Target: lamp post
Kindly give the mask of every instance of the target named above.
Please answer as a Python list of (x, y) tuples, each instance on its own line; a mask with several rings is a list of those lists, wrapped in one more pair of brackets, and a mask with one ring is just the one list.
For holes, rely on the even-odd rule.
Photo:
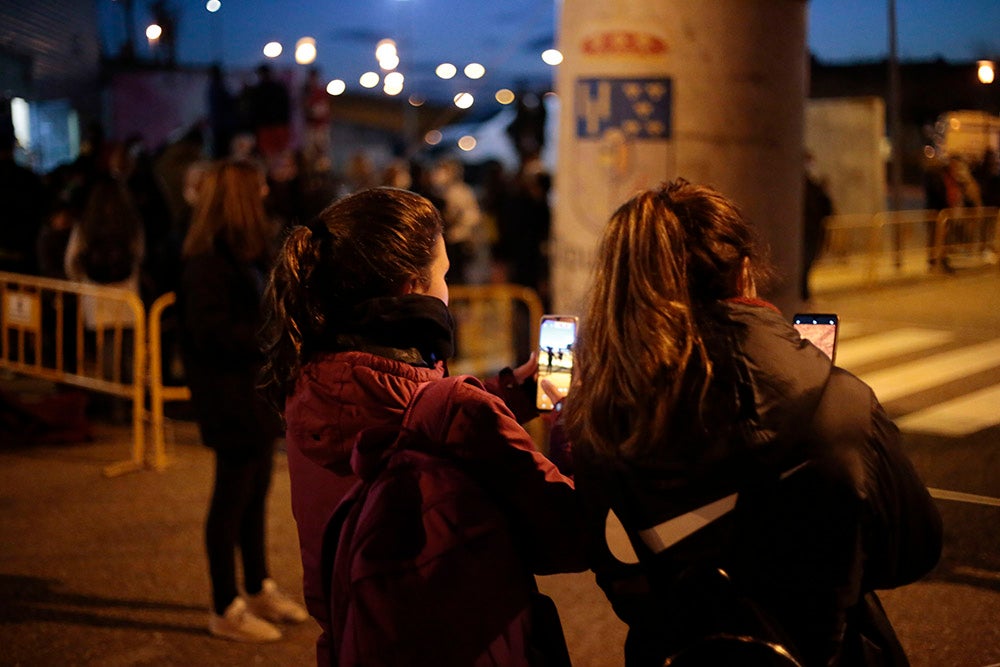
[(992, 136), (995, 129), (995, 125), (993, 117), (994, 107), (992, 103), (993, 99), (991, 87), (995, 80), (995, 62), (991, 60), (977, 60), (977, 78), (982, 85), (983, 95), (983, 101), (982, 106), (984, 114), (983, 123), (983, 129), (985, 136), (985, 144), (987, 148), (993, 146)]
[[(902, 208), (902, 149), (900, 99), (901, 87), (897, 46), (896, 13), (895, 0), (888, 0), (889, 54), (889, 129), (891, 145), (890, 168), (891, 183), (890, 208), (896, 212)], [(896, 268), (902, 267), (901, 249), (902, 241), (900, 225), (893, 225), (894, 261)]]
[(150, 53), (151, 53), (154, 59), (157, 59), (159, 48), (160, 39), (163, 33), (162, 27), (156, 23), (152, 23), (145, 29), (145, 35), (147, 39)]
[(996, 63), (991, 60), (977, 60), (977, 75), (978, 81), (983, 85), (983, 110), (989, 114), (995, 113), (994, 98), (993, 92), (991, 88), (995, 80), (996, 72)]

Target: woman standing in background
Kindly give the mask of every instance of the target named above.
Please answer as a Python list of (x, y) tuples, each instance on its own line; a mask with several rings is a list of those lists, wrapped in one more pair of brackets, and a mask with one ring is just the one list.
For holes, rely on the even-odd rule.
[[(305, 621), (308, 613), (278, 590), (266, 567), (265, 510), (272, 472), (274, 440), (281, 434), (277, 414), (256, 394), (256, 378), (263, 359), (256, 336), (261, 325), (260, 302), (278, 228), (265, 214), (266, 181), (260, 167), (248, 162), (230, 161), (214, 165), (206, 174), (182, 250), (183, 263), (178, 300), (181, 351), (192, 403), (204, 443), (215, 451), (215, 483), (206, 523), (206, 543), (212, 587), (213, 606), (208, 629), (214, 635), (232, 640), (258, 642), (280, 639), (281, 632), (273, 623)], [(238, 546), (242, 559), (244, 597), (237, 589), (235, 553)]]

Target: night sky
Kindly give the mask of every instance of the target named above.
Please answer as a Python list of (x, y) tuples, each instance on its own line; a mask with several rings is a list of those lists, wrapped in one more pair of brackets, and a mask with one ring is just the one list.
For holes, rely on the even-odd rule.
[[(355, 86), (361, 72), (377, 69), (373, 49), (378, 40), (390, 36), (398, 42), (401, 66), (411, 90), (422, 81), (435, 81), (432, 71), (438, 63), (446, 61), (462, 66), (469, 62), (482, 62), (494, 84), (513, 87), (519, 79), (544, 80), (552, 73), (538, 55), (554, 43), (556, 4), (545, 0), (257, 0), (222, 0), (220, 11), (208, 13), (203, 0), (169, 0), (178, 15), (177, 58), (183, 64), (203, 64), (218, 60), (228, 67), (249, 68), (264, 60), (261, 47), (272, 39), (285, 46), (275, 65), (292, 65), (295, 40), (306, 35), (316, 38), (318, 53), (316, 64), (326, 79), (338, 77)], [(955, 62), (1000, 57), (1000, 0), (896, 0), (898, 23), (898, 51), (903, 61), (942, 57)], [(875, 0), (809, 0), (809, 46), (813, 54), (826, 64), (885, 58), (888, 51), (888, 3)], [(102, 41), (108, 54), (116, 54), (125, 33), (121, 2), (97, 0), (101, 15)], [(143, 30), (149, 21), (151, 0), (135, 0), (139, 55), (148, 53)]]

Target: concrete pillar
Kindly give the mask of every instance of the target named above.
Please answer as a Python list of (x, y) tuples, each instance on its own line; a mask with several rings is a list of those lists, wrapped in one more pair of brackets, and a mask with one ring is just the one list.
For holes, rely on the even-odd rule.
[(808, 72), (806, 0), (618, 0), (613, 2), (562, 0), (560, 46), (565, 58), (557, 75), (560, 115), (553, 230), (553, 304), (559, 312), (580, 313), (591, 276), (592, 262), (601, 230), (615, 208), (636, 192), (680, 176), (692, 182), (712, 185), (734, 200), (757, 226), (782, 280), (767, 295), (787, 312), (797, 306), (797, 277), (801, 267), (801, 205), (803, 174), (803, 121)]

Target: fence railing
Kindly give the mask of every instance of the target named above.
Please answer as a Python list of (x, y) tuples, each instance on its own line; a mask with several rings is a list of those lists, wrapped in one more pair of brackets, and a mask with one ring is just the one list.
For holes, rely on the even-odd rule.
[(139, 297), (128, 290), (18, 274), (0, 272), (0, 368), (129, 400), (132, 406), (132, 438), (130, 455), (127, 459), (105, 466), (104, 474), (113, 476), (145, 467), (144, 401), (146, 357), (146, 312)]
[(485, 284), (481, 285), (453, 285), (449, 287), (449, 306), (456, 321), (456, 356), (448, 363), (452, 373), (466, 373), (482, 377), (498, 371), (536, 348), (538, 344), (538, 325), (543, 313), (542, 303), (535, 291), (526, 287), (510, 284)]
[(158, 467), (164, 467), (169, 464), (166, 448), (165, 420), (164, 403), (171, 401), (186, 401), (190, 399), (190, 390), (185, 386), (169, 386), (165, 384), (162, 326), (163, 314), (166, 309), (176, 303), (176, 294), (170, 291), (156, 299), (150, 308), (148, 317), (149, 341), (149, 376), (151, 431), (153, 450), (153, 459)]
[(827, 286), (864, 284), (871, 285), (883, 279), (945, 271), (957, 260), (968, 265), (983, 264), (995, 258), (997, 251), (997, 231), (1000, 209), (992, 207), (934, 210), (883, 211), (872, 214), (849, 214), (829, 216), (825, 219), (826, 239), (823, 250), (814, 268), (813, 276), (822, 275)]

